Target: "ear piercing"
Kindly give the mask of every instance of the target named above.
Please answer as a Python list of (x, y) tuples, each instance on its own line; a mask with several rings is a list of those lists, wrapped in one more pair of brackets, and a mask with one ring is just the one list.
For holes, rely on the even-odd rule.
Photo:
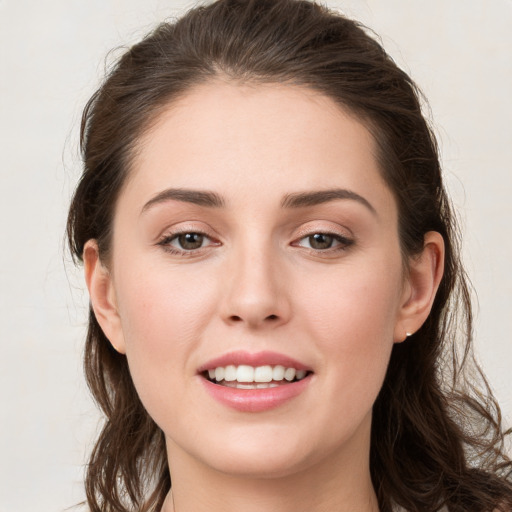
[(413, 333), (410, 332), (406, 332), (406, 335), (403, 341), (405, 342), (410, 336), (412, 336)]
[(413, 332), (406, 331), (405, 334), (405, 338), (404, 336), (400, 342), (400, 339), (397, 340), (397, 343), (402, 343), (406, 341), (410, 337), (415, 333)]

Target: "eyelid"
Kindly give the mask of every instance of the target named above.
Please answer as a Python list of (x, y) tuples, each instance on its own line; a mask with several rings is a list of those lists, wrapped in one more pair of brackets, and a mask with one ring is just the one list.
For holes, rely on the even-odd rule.
[(355, 240), (355, 236), (350, 229), (346, 227), (330, 221), (311, 221), (303, 224), (293, 235), (294, 241), (318, 233), (328, 234), (333, 236), (337, 236), (349, 240)]
[[(316, 255), (324, 255), (324, 256), (346, 250), (356, 242), (355, 238), (351, 231), (347, 228), (342, 229), (339, 225), (335, 227), (331, 225), (329, 226), (315, 222), (309, 222), (301, 227), (295, 234), (291, 243), (292, 246), (304, 249)], [(333, 247), (330, 247), (326, 249), (315, 249), (310, 247), (306, 247), (300, 244), (301, 241), (316, 234), (323, 234), (334, 238), (339, 243)]]
[(203, 222), (199, 221), (182, 221), (174, 224), (168, 225), (163, 229), (159, 233), (156, 238), (157, 242), (163, 239), (182, 234), (189, 233), (196, 233), (201, 234), (213, 239), (217, 238), (213, 230), (207, 225)]
[[(324, 230), (318, 230), (306, 235), (296, 239), (292, 244), (297, 246), (304, 247), (298, 243), (303, 240), (307, 239), (317, 234), (325, 235), (331, 237), (339, 243), (341, 247), (346, 248), (353, 244), (354, 240), (346, 237), (342, 235)], [(336, 250), (337, 247), (332, 247), (325, 249), (318, 249), (308, 248), (316, 252), (326, 252), (330, 250)]]
[[(212, 230), (204, 227), (205, 226), (199, 227), (193, 223), (188, 222), (184, 222), (176, 225), (168, 227), (161, 232), (156, 241), (155, 245), (162, 247), (167, 252), (178, 255), (187, 256), (193, 256), (203, 252), (213, 246), (223, 245), (212, 232)], [(170, 245), (170, 242), (180, 236), (189, 233), (199, 234), (208, 239), (210, 243), (203, 247), (188, 250), (175, 247)]]

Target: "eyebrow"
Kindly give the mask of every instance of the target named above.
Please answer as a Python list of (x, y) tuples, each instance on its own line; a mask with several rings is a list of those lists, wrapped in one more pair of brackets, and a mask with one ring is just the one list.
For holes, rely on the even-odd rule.
[(159, 193), (149, 200), (143, 207), (141, 213), (143, 213), (158, 204), (166, 202), (170, 200), (185, 202), (207, 207), (218, 208), (223, 207), (225, 203), (222, 197), (215, 192), (186, 189), (180, 189), (170, 188)]
[[(324, 190), (294, 193), (285, 195), (281, 203), (281, 208), (300, 208), (314, 206), (337, 200), (353, 200), (358, 202), (363, 205), (375, 215), (377, 215), (375, 208), (365, 198), (350, 190), (337, 188)], [(169, 188), (159, 193), (149, 200), (143, 207), (141, 213), (143, 213), (154, 206), (158, 204), (172, 200), (190, 203), (205, 207), (216, 208), (220, 208), (225, 206), (225, 201), (220, 195), (214, 192), (188, 189), (183, 189)]]
[(356, 201), (363, 205), (375, 215), (378, 215), (375, 209), (367, 199), (352, 191), (345, 189), (335, 188), (337, 189), (330, 189), (317, 191), (298, 193), (289, 194), (284, 197), (281, 204), (282, 208), (297, 208), (313, 206), (340, 199), (345, 200), (347, 199)]

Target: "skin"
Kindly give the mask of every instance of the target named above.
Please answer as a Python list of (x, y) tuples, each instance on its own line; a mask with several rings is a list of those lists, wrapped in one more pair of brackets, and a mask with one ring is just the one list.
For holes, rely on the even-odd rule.
[[(396, 203), (379, 170), (373, 139), (363, 124), (326, 97), (294, 86), (243, 86), (221, 81), (198, 86), (165, 110), (143, 139), (116, 207), (111, 254), (109, 263), (100, 261), (95, 240), (89, 241), (84, 252), (86, 279), (97, 320), (116, 349), (126, 355), (137, 391), (148, 412), (165, 432), (174, 493), (166, 501), (163, 511), (329, 511), (378, 511), (369, 471), (371, 409), (381, 387), (393, 345), (418, 329), (428, 316), (443, 270), (443, 241), (438, 233), (426, 234), (423, 253), (411, 260), (406, 274), (398, 237)], [(236, 411), (216, 401), (204, 389), (196, 369), (207, 361), (234, 350), (274, 351), (297, 359), (314, 370), (306, 390), (280, 407), (257, 413)], [(306, 206), (283, 207), (284, 197), (330, 189), (345, 189), (364, 199), (340, 198)], [(213, 207), (161, 196), (169, 188), (213, 192), (222, 198), (223, 205)], [(177, 232), (206, 234), (199, 249), (180, 249)], [(314, 233), (333, 234), (333, 246), (323, 250), (311, 245)]]

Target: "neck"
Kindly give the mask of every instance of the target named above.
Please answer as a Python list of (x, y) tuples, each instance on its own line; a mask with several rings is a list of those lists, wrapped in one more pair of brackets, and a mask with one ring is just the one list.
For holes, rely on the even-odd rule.
[(181, 452), (168, 439), (168, 449), (173, 489), (167, 499), (161, 512), (237, 512), (241, 510), (245, 512), (260, 512), (265, 509), (274, 512), (329, 512), (333, 510), (340, 512), (378, 512), (379, 508), (370, 477), (368, 450), (351, 449), (349, 453), (335, 453), (306, 468), (283, 476), (269, 477), (239, 476), (216, 471)]

